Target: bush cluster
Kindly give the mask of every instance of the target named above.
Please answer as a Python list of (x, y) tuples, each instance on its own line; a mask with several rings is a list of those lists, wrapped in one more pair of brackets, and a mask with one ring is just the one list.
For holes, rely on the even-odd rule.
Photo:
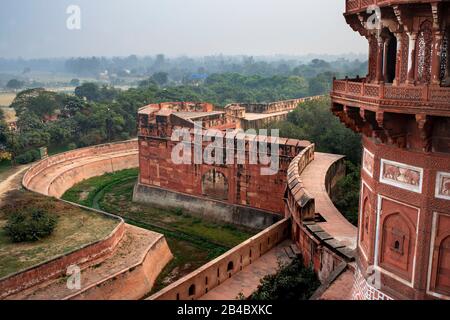
[(275, 301), (285, 301), (308, 300), (320, 285), (320, 282), (312, 269), (304, 266), (302, 259), (296, 258), (288, 266), (280, 264), (279, 269), (277, 274), (267, 276), (261, 280), (261, 283), (257, 291), (251, 296), (250, 300)]
[(51, 235), (55, 227), (57, 222), (56, 218), (50, 215), (42, 209), (32, 209), (13, 213), (9, 215), (6, 226), (4, 228), (6, 235), (10, 238), (12, 242), (35, 242)]
[(33, 149), (33, 150), (26, 151), (25, 153), (18, 155), (15, 159), (17, 163), (22, 164), (27, 164), (35, 161), (40, 159), (40, 154), (38, 150)]

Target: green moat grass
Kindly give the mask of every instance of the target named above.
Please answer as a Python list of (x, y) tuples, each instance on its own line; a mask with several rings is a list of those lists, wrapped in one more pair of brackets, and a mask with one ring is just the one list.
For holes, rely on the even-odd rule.
[(216, 223), (198, 218), (187, 214), (180, 210), (163, 209), (132, 202), (133, 189), (138, 177), (138, 169), (130, 169), (86, 180), (74, 186), (63, 195), (63, 199), (90, 207), (100, 209), (123, 217), (126, 222), (146, 229), (164, 234), (173, 254), (174, 258), (165, 268), (155, 283), (152, 293), (159, 290), (215, 258), (254, 235), (258, 231), (244, 230), (233, 225)]

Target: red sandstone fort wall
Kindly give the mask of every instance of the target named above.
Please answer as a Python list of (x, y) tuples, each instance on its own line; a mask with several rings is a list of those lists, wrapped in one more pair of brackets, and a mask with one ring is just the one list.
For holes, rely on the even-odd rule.
[[(150, 297), (149, 300), (194, 300), (199, 298), (203, 295), (234, 275), (266, 253), (284, 240), (289, 237), (289, 219), (284, 219), (253, 237), (232, 249), (223, 255), (201, 267), (192, 273), (172, 284)], [(191, 296), (190, 291), (195, 293)]]
[(93, 284), (79, 292), (67, 298), (70, 300), (137, 300), (141, 299), (150, 292), (153, 287), (154, 283), (162, 270), (173, 257), (164, 236), (160, 235), (144, 252), (139, 262), (133, 265), (127, 266), (122, 270), (97, 283)]
[[(261, 169), (269, 166), (258, 164), (248, 164), (249, 151), (248, 142), (246, 148), (246, 163), (242, 165), (237, 164), (229, 165), (209, 165), (204, 163), (200, 165), (190, 164), (174, 164), (172, 158), (172, 151), (178, 143), (163, 138), (147, 136), (139, 136), (139, 148), (140, 184), (157, 187), (194, 196), (209, 196), (203, 186), (204, 179), (207, 174), (214, 171), (224, 177), (226, 188), (225, 195), (219, 199), (229, 203), (252, 207), (280, 214), (284, 213), (284, 204), (283, 200), (285, 189), (287, 169), (294, 156), (307, 146), (310, 142), (283, 139), (287, 143), (280, 146), (280, 168), (275, 175), (261, 175)], [(207, 146), (205, 142), (202, 147), (202, 154)], [(194, 154), (193, 145), (190, 155)]]

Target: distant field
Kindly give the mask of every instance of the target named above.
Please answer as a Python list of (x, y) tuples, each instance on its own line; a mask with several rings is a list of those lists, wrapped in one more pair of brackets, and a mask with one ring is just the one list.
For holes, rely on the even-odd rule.
[(0, 106), (8, 107), (13, 101), (16, 96), (16, 93), (7, 92), (5, 93), (0, 93)]

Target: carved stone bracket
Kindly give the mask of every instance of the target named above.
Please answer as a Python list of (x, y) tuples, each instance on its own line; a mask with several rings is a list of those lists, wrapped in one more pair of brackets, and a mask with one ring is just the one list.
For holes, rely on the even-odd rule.
[(430, 152), (431, 150), (432, 145), (431, 132), (431, 121), (430, 117), (424, 114), (417, 114), (416, 116), (416, 120), (418, 128), (420, 133), (420, 137), (422, 146), (422, 150), (425, 152)]

